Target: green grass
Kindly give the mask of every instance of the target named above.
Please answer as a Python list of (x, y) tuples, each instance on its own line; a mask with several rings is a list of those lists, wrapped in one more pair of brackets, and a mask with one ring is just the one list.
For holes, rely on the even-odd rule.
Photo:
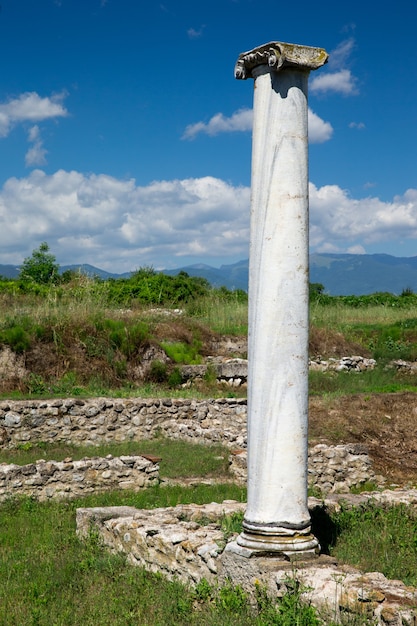
[(310, 307), (310, 321), (312, 325), (340, 333), (348, 340), (359, 345), (382, 364), (394, 359), (417, 360), (417, 328), (416, 307), (414, 299), (407, 308), (399, 308), (381, 305), (366, 307), (367, 308), (350, 306), (336, 302), (326, 306), (313, 302)]
[[(367, 572), (380, 571), (389, 579), (398, 579), (411, 586), (417, 587), (417, 573), (415, 565), (417, 561), (417, 512), (415, 508), (403, 504), (390, 506), (381, 506), (372, 501), (359, 507), (350, 508), (344, 507), (338, 512), (330, 515), (322, 509), (314, 509), (312, 515), (312, 531), (319, 540), (323, 552), (335, 556), (339, 563), (347, 563)], [(243, 513), (237, 513), (221, 519), (221, 527), (227, 539), (232, 533), (241, 532), (242, 527)], [(369, 489), (376, 486), (368, 483)]]
[(414, 508), (403, 504), (395, 506), (380, 506), (372, 502), (361, 507), (349, 509), (342, 509), (339, 513), (328, 516), (316, 512), (316, 520), (313, 516), (313, 531), (317, 534), (323, 550), (335, 556), (339, 562), (347, 563), (367, 572), (379, 571), (383, 573), (388, 579), (401, 579), (405, 584), (417, 587), (417, 573), (416, 569), (417, 555), (417, 513)]
[(248, 305), (246, 299), (241, 299), (237, 293), (235, 297), (224, 299), (213, 293), (211, 296), (199, 299), (187, 305), (186, 312), (197, 319), (203, 324), (207, 326), (215, 332), (222, 335), (241, 336), (246, 336), (248, 329)]
[(103, 380), (98, 377), (92, 377), (88, 384), (78, 384), (75, 378), (67, 374), (57, 384), (49, 385), (40, 377), (36, 375), (32, 375), (29, 382), (30, 392), (16, 391), (0, 393), (0, 399), (7, 400), (63, 398), (78, 398), (85, 399), (97, 397), (120, 398), (189, 398), (193, 399), (224, 398), (237, 398), (246, 397), (247, 389), (234, 388), (225, 392), (224, 388), (216, 384), (210, 384), (187, 388), (170, 386), (169, 383), (145, 382), (139, 385), (125, 385), (117, 387), (111, 387)]
[[(136, 493), (123, 491), (95, 494), (73, 501), (40, 503), (31, 498), (9, 499), (0, 506), (0, 624), (22, 625), (130, 624), (158, 625), (169, 624), (240, 624), (296, 626), (316, 626), (320, 624), (315, 610), (300, 603), (301, 588), (296, 587), (278, 603), (267, 597), (263, 589), (258, 589), (257, 606), (253, 608), (241, 589), (228, 585), (220, 589), (202, 581), (195, 590), (128, 565), (122, 557), (106, 552), (94, 534), (85, 542), (80, 542), (75, 533), (75, 511), (77, 507), (130, 506), (142, 509), (233, 499), (244, 503), (247, 491), (240, 486), (220, 482), (214, 485), (198, 484), (187, 488), (179, 485), (153, 487)], [(320, 508), (313, 512), (313, 531), (318, 538), (324, 552), (366, 571), (381, 571), (389, 578), (401, 579), (408, 584), (417, 585), (415, 565), (417, 561), (417, 514), (411, 507), (382, 507), (369, 505), (329, 515)], [(204, 446), (160, 438), (138, 443), (114, 444), (94, 448), (94, 455), (150, 453), (165, 458), (161, 463), (161, 474), (166, 477), (217, 476), (219, 481), (227, 475), (227, 451), (221, 446)], [(39, 457), (59, 459), (68, 456), (79, 458), (91, 453), (91, 448), (23, 444), (19, 450), (3, 451), (1, 460), (27, 462)], [(238, 513), (218, 520), (226, 541), (232, 534), (241, 531), (242, 514)], [(366, 624), (353, 616), (347, 624)]]
[(338, 372), (334, 371), (328, 372), (311, 371), (309, 374), (309, 393), (312, 395), (322, 395), (335, 396), (365, 393), (392, 393), (402, 391), (417, 391), (417, 374), (397, 374), (395, 370), (377, 366), (375, 369), (361, 372)]
[[(57, 358), (56, 363), (48, 372), (35, 368), (15, 391), (5, 390), (4, 398), (88, 397), (101, 396), (126, 397), (221, 397), (225, 390), (203, 380), (188, 390), (179, 387), (178, 363), (199, 363), (206, 352), (205, 338), (211, 334), (247, 336), (247, 302), (240, 292), (209, 291), (205, 296), (194, 298), (184, 304), (184, 315), (170, 317), (137, 300), (129, 311), (114, 302), (109, 294), (114, 285), (79, 277), (71, 284), (52, 287), (42, 295), (0, 292), (0, 342), (25, 355), (37, 346)], [(341, 334), (347, 341), (356, 343), (363, 352), (372, 354), (381, 366), (394, 359), (417, 360), (417, 334), (416, 297), (397, 297), (380, 294), (373, 298), (326, 298), (326, 302), (312, 301), (310, 307), (310, 319), (312, 326)], [(397, 376), (395, 370), (385, 371), (379, 366), (378, 371), (351, 376), (312, 374), (311, 393), (360, 393), (413, 390), (417, 387), (417, 376)], [(148, 380), (132, 382), (131, 372), (147, 342), (165, 348), (174, 363), (156, 362)], [(78, 346), (85, 358), (81, 366), (80, 361), (71, 362), (70, 346)], [(234, 396), (244, 395), (245, 391), (233, 389)]]
[(201, 349), (201, 342), (196, 340), (195, 339), (191, 345), (183, 342), (161, 342), (161, 346), (169, 358), (176, 363), (183, 364), (189, 364), (194, 365), (202, 363), (202, 358), (199, 352)]
[(346, 325), (340, 324), (340, 332), (353, 341), (363, 346), (378, 362), (382, 363), (397, 359), (402, 359), (412, 361), (417, 360), (417, 345), (416, 318), (406, 318), (397, 321), (384, 323), (379, 323), (363, 320), (354, 324), (350, 324)]
[(170, 507), (179, 504), (203, 504), (209, 502), (221, 502), (226, 499), (245, 501), (246, 497), (246, 491), (244, 487), (233, 484), (220, 482), (212, 485), (199, 484), (188, 487), (177, 485), (157, 486), (137, 492), (117, 491), (90, 495), (75, 502), (78, 507), (115, 506), (133, 506), (140, 509), (150, 509), (160, 507)]
[[(317, 612), (300, 604), (300, 589), (296, 588), (276, 605), (259, 589), (256, 608), (250, 605), (243, 591), (228, 584), (220, 590), (203, 581), (195, 590), (127, 565), (123, 557), (105, 552), (94, 534), (85, 542), (80, 542), (75, 535), (75, 509), (79, 506), (131, 505), (141, 509), (231, 499), (245, 501), (246, 490), (233, 484), (221, 484), (228, 479), (228, 452), (220, 446), (193, 446), (179, 441), (156, 439), (138, 443), (113, 444), (94, 449), (94, 455), (151, 454), (162, 457), (160, 464), (162, 478), (215, 477), (221, 483), (213, 485), (155, 487), (138, 493), (116, 492), (93, 495), (77, 501), (39, 503), (30, 499), (10, 500), (0, 505), (0, 624), (8, 625), (145, 625), (183, 624), (317, 626)], [(26, 397), (184, 397), (200, 398), (224, 396), (224, 391), (213, 384), (189, 389), (172, 389), (166, 380), (161, 385), (151, 380), (135, 387), (123, 378), (127, 361), (134, 353), (135, 346), (152, 339), (158, 325), (167, 319), (135, 303), (128, 316), (111, 302), (110, 285), (81, 278), (66, 289), (60, 287), (41, 292), (0, 293), (1, 341), (21, 353), (34, 341), (51, 342), (51, 350), (63, 351), (67, 337), (80, 336), (86, 352), (94, 359), (104, 355), (117, 369), (120, 385), (113, 386), (100, 370), (81, 382), (76, 372), (68, 371), (57, 381), (44, 381), (42, 372), (30, 376)], [(388, 298), (375, 305), (376, 299), (348, 299), (310, 304), (311, 324), (337, 332), (371, 352), (380, 364), (373, 371), (310, 373), (310, 393), (328, 396), (417, 391), (417, 377), (385, 369), (383, 364), (396, 358), (417, 359), (417, 323), (415, 298)], [(371, 505), (331, 515), (313, 513), (313, 528), (325, 552), (335, 555), (337, 559), (368, 571), (382, 571), (387, 577), (400, 579), (417, 586), (417, 519), (414, 510), (405, 506), (384, 508)], [(219, 291), (183, 304), (188, 317), (185, 326), (191, 343), (183, 343), (181, 332), (169, 339), (175, 361), (199, 360), (199, 333), (204, 327), (221, 335), (247, 335), (247, 303), (238, 293), (225, 295)], [(20, 450), (0, 452), (0, 461), (24, 464), (40, 458), (80, 458), (91, 455), (91, 448), (23, 444)], [(226, 538), (240, 530), (241, 515), (220, 520)], [(366, 622), (353, 615), (346, 623), (358, 625)], [(7, 399), (25, 397), (21, 392), (4, 394)], [(246, 394), (234, 389), (233, 396)]]
[[(144, 509), (192, 502), (199, 503), (229, 499), (244, 501), (246, 493), (234, 485), (204, 486), (190, 488), (156, 487), (137, 493), (118, 492), (91, 496), (76, 501), (39, 503), (29, 498), (11, 499), (0, 505), (0, 624), (7, 626), (35, 625), (39, 626), (114, 625), (126, 626), (139, 624), (152, 626), (193, 624), (197, 625), (318, 626), (322, 623), (313, 607), (300, 603), (302, 589), (295, 580), (289, 594), (277, 602), (270, 599), (262, 588), (257, 589), (256, 606), (251, 605), (241, 588), (227, 584), (221, 589), (202, 580), (194, 589), (176, 582), (169, 582), (162, 575), (146, 573), (142, 568), (128, 565), (122, 556), (112, 554), (103, 548), (94, 532), (86, 541), (80, 541), (75, 534), (75, 512), (77, 507), (129, 505)], [(323, 547), (340, 561), (353, 564), (367, 571), (381, 571), (389, 578), (402, 579), (408, 584), (417, 585), (415, 566), (417, 555), (417, 518), (412, 509), (404, 506), (381, 508), (371, 504), (365, 507), (342, 511), (331, 516), (316, 512), (313, 518), (313, 528)], [(240, 531), (241, 516), (220, 520), (225, 533)], [(362, 618), (350, 616), (342, 623), (358, 625), (367, 623)], [(334, 622), (326, 620), (328, 626)]]
[[(174, 388), (168, 384), (153, 382), (146, 382), (138, 386), (123, 386), (116, 388), (111, 388), (104, 382), (94, 377), (88, 385), (78, 385), (72, 376), (67, 374), (59, 383), (51, 387), (46, 385), (44, 381), (35, 375), (31, 376), (30, 381), (31, 393), (24, 393), (17, 391), (0, 394), (0, 399), (8, 400), (33, 399), (43, 399), (73, 397), (88, 399), (94, 397), (127, 398), (189, 398), (199, 400), (210, 398), (245, 398), (247, 394), (247, 389), (234, 388), (225, 392), (224, 388), (209, 380), (197, 387), (193, 385), (189, 388)], [(388, 369), (383, 366), (378, 366), (373, 370), (369, 370), (362, 372), (328, 372), (310, 371), (309, 376), (309, 394), (314, 395), (343, 395), (363, 393), (391, 393), (403, 391), (417, 391), (417, 374), (399, 374), (394, 368)]]
[(310, 320), (312, 324), (334, 330), (359, 324), (368, 325), (378, 324), (389, 325), (414, 319), (416, 318), (416, 303), (411, 301), (409, 306), (399, 308), (380, 304), (364, 307), (355, 307), (335, 300), (332, 304), (324, 305), (319, 302), (312, 302), (310, 305)]
[(87, 446), (77, 446), (69, 444), (50, 444), (44, 443), (34, 444), (26, 443), (16, 448), (8, 450), (0, 449), (0, 462), (13, 463), (20, 465), (32, 463), (41, 458), (50, 460), (61, 461), (67, 457), (78, 460), (91, 455), (103, 457), (110, 453), (114, 456), (147, 454), (161, 457), (160, 466), (160, 474), (162, 478), (206, 477), (229, 478), (229, 452), (227, 448), (221, 445), (211, 445), (193, 444), (180, 440), (157, 438), (138, 442), (112, 443), (95, 447)]
[[(194, 624), (199, 626), (236, 625), (266, 626), (276, 624), (284, 626), (318, 626), (319, 622), (315, 612), (310, 606), (302, 606), (297, 588), (281, 602), (271, 601), (263, 591), (259, 589), (257, 607), (252, 607), (242, 589), (228, 584), (219, 589), (203, 581), (194, 589), (176, 582), (168, 582), (162, 575), (146, 573), (142, 568), (128, 565), (123, 556), (111, 554), (103, 548), (94, 532), (87, 541), (80, 541), (75, 534), (74, 520), (76, 508), (80, 506), (102, 506), (108, 504), (108, 498), (91, 497), (69, 503), (39, 503), (30, 499), (11, 500), (0, 505), (0, 580), (0, 623), (9, 626), (35, 625), (40, 626), (97, 626), (103, 624), (107, 626), (153, 626)], [(138, 499), (138, 493), (129, 498), (122, 494), (123, 503), (142, 507), (165, 506), (181, 501), (204, 502), (217, 499), (220, 494), (218, 488), (205, 488), (203, 493), (196, 489), (182, 489), (181, 494), (175, 489), (150, 489)], [(223, 497), (236, 498), (236, 488), (228, 486), (222, 488)], [(110, 500), (114, 504), (119, 504), (117, 495)]]

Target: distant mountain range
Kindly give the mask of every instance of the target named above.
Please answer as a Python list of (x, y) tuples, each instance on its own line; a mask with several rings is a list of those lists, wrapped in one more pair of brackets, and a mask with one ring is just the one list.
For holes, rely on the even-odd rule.
[[(385, 254), (362, 255), (342, 254), (327, 254), (313, 253), (310, 257), (310, 281), (314, 283), (320, 283), (324, 285), (325, 292), (331, 295), (361, 295), (379, 292), (387, 292), (399, 294), (407, 287), (417, 293), (417, 257), (396, 257)], [(191, 276), (205, 277), (213, 286), (247, 290), (248, 286), (248, 260), (243, 260), (230, 265), (223, 265), (217, 268), (204, 264), (196, 264), (169, 270), (161, 270), (165, 274), (174, 275), (181, 271), (185, 271)], [(60, 266), (60, 271), (73, 270), (104, 279), (111, 278), (128, 278), (132, 273), (117, 274), (108, 272), (87, 264), (77, 265)], [(14, 265), (0, 265), (0, 275), (9, 278), (14, 278), (18, 276), (20, 268)]]
[(388, 292), (399, 295), (404, 289), (410, 288), (417, 293), (417, 256), (411, 257), (396, 257), (386, 254), (359, 255), (345, 254), (321, 254), (315, 253), (310, 256), (310, 281), (324, 284), (325, 291), (331, 295), (363, 295), (378, 292)]

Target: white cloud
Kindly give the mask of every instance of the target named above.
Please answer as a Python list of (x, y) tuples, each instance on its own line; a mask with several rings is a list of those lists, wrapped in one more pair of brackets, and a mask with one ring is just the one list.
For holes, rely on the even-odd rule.
[(356, 129), (361, 130), (367, 127), (365, 125), (363, 122), (350, 122), (349, 124), (349, 128), (353, 128)]
[(46, 164), (46, 158), (47, 150), (43, 147), (41, 142), (36, 142), (32, 147), (28, 149), (25, 155), (25, 163), (27, 167), (40, 166)]
[[(210, 136), (214, 136), (221, 133), (234, 132), (243, 132), (252, 131), (253, 119), (253, 110), (244, 108), (237, 111), (229, 117), (224, 116), (222, 113), (218, 113), (210, 119), (208, 123), (200, 122), (187, 126), (182, 137), (184, 139), (193, 139), (200, 134), (206, 134)], [(309, 109), (308, 113), (309, 135), (310, 142), (315, 143), (321, 143), (330, 139), (333, 129), (330, 123), (324, 121), (317, 115)]]
[(51, 97), (41, 97), (35, 92), (27, 92), (16, 98), (0, 104), (0, 137), (4, 137), (8, 135), (11, 130), (16, 124), (28, 121), (32, 123), (58, 117), (64, 117), (69, 114), (61, 102), (66, 94), (62, 93)]
[(366, 254), (366, 250), (365, 249), (362, 245), (358, 244), (359, 245), (354, 245), (347, 248), (346, 252), (350, 254), (355, 254), (359, 255)]
[(349, 38), (339, 43), (335, 49), (331, 51), (328, 65), (332, 68), (340, 68), (345, 66), (348, 62), (352, 52), (355, 46), (355, 42), (354, 38)]
[[(157, 268), (179, 267), (190, 263), (203, 261), (215, 265), (247, 258), (249, 237), (250, 188), (231, 184), (213, 177), (153, 182), (146, 186), (137, 186), (134, 180), (122, 180), (104, 175), (87, 175), (74, 171), (58, 171), (49, 176), (37, 168), (24, 178), (10, 178), (0, 190), (0, 263), (18, 263), (43, 241), (47, 241), (61, 265), (83, 261), (114, 272), (130, 271), (144, 265), (151, 265)], [(337, 185), (326, 185), (319, 188), (310, 182), (310, 241), (312, 250), (361, 254), (373, 244), (417, 239), (417, 189), (411, 189), (387, 203), (376, 197), (353, 198)]]
[(333, 133), (333, 128), (330, 123), (323, 120), (310, 109), (308, 111), (308, 123), (309, 141), (312, 143), (322, 143), (329, 140)]
[(40, 166), (46, 164), (46, 158), (47, 150), (43, 147), (43, 143), (40, 134), (40, 130), (38, 124), (29, 129), (28, 134), (28, 138), (29, 142), (33, 142), (32, 148), (31, 146), (26, 153), (25, 158), (25, 162), (27, 167)]
[(330, 92), (339, 93), (345, 95), (353, 95), (358, 93), (356, 86), (354, 77), (352, 75), (351, 71), (347, 69), (345, 69), (332, 73), (325, 73), (318, 76), (313, 79), (310, 86), (311, 92), (317, 94)]
[(330, 52), (328, 66), (329, 71), (324, 70), (312, 78), (310, 85), (310, 90), (313, 94), (334, 93), (338, 93), (345, 96), (358, 94), (357, 81), (348, 67), (351, 54), (355, 47), (355, 41), (352, 37), (341, 42), (335, 49)]
[(317, 246), (316, 251), (320, 253), (340, 253), (344, 251), (338, 246), (329, 242), (323, 242), (321, 245)]
[(368, 197), (360, 199), (352, 199), (347, 192), (336, 185), (328, 185), (318, 188), (310, 182), (310, 242), (313, 249), (322, 250), (330, 244), (344, 250), (360, 247), (365, 249), (366, 245), (387, 241), (399, 241), (405, 239), (417, 239), (417, 189), (411, 189), (401, 196), (397, 196), (390, 202), (384, 202), (376, 197)]
[[(35, 92), (27, 92), (22, 94), (17, 98), (11, 99), (4, 103), (0, 103), (0, 137), (6, 137), (16, 125), (29, 122), (41, 122), (50, 119), (67, 116), (68, 112), (63, 105), (62, 102), (66, 95), (64, 92), (50, 97), (41, 97)], [(32, 144), (28, 149), (25, 155), (25, 163), (27, 167), (38, 167), (46, 164), (46, 158), (47, 150), (44, 148), (38, 124), (35, 124), (28, 129), (28, 141)]]
[(206, 134), (212, 136), (222, 133), (229, 132), (233, 132), (252, 131), (253, 115), (253, 110), (244, 108), (237, 111), (229, 117), (224, 116), (222, 113), (218, 113), (211, 118), (208, 123), (198, 122), (187, 126), (182, 137), (184, 139), (193, 139), (199, 134)]
[(38, 125), (35, 125), (29, 129), (28, 134), (28, 140), (32, 142), (35, 142), (40, 140), (40, 130)]
[(116, 272), (128, 271), (144, 265), (152, 265), (158, 268), (177, 267), (193, 259), (243, 258), (247, 257), (250, 192), (248, 187), (236, 187), (219, 179), (208, 177), (193, 179), (154, 182), (144, 187), (137, 186), (134, 180), (120, 180), (104, 175), (86, 175), (76, 172), (58, 171), (50, 176), (39, 170), (34, 170), (27, 178), (10, 178), (0, 191), (0, 263), (18, 263), (43, 241), (47, 241), (60, 263), (85, 262)]
[(200, 38), (203, 34), (203, 33), (205, 26), (203, 25), (198, 30), (193, 28), (191, 28), (187, 30), (187, 34), (190, 39), (196, 39)]

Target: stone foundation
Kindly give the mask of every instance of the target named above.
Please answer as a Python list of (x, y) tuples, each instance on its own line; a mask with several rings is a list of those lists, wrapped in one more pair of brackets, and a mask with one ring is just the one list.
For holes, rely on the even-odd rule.
[[(230, 387), (241, 387), (247, 385), (248, 369), (248, 360), (240, 358), (227, 359), (220, 357), (209, 357), (206, 363), (201, 365), (189, 365), (181, 366), (180, 370), (184, 387), (190, 387), (192, 381), (204, 378), (210, 371), (214, 374), (219, 385), (226, 385)], [(341, 357), (340, 359), (335, 358), (323, 359), (321, 355), (309, 360), (309, 370), (325, 372), (332, 371), (340, 371), (361, 372), (374, 369), (376, 364), (375, 360), (371, 358), (366, 358), (359, 355)]]
[[(99, 491), (101, 492), (117, 489), (129, 489), (134, 491), (159, 483), (159, 468), (156, 457), (148, 456), (123, 456), (114, 458), (110, 454), (105, 458), (91, 457), (76, 461), (68, 458), (61, 462), (40, 460), (24, 466), (13, 464), (0, 463), (0, 501), (12, 495), (26, 495), (43, 500), (51, 498), (72, 498)], [(358, 444), (342, 445), (333, 447), (320, 444), (312, 448), (309, 453), (309, 488), (323, 494), (336, 493), (349, 493), (351, 486), (359, 486), (368, 482), (383, 484), (383, 478), (375, 475), (364, 446)], [(236, 482), (244, 485), (246, 481), (246, 450), (240, 450), (230, 455), (230, 470)]]
[[(360, 613), (376, 618), (378, 624), (395, 626), (414, 625), (417, 619), (417, 590), (406, 587), (402, 582), (388, 580), (380, 573), (364, 574), (351, 567), (340, 567), (331, 557), (321, 556), (308, 562), (286, 562), (267, 555), (249, 557), (242, 548), (234, 549), (234, 536), (228, 543), (220, 526), (221, 517), (244, 511), (247, 505), (233, 501), (226, 501), (220, 504), (187, 505), (149, 510), (138, 510), (131, 507), (118, 507), (83, 509), (77, 509), (77, 533), (82, 537), (88, 535), (93, 524), (107, 547), (113, 551), (126, 554), (131, 564), (143, 566), (149, 571), (162, 573), (170, 579), (178, 579), (186, 583), (195, 584), (204, 578), (212, 583), (221, 583), (229, 579), (240, 585), (250, 594), (254, 593), (256, 584), (260, 584), (276, 595), (281, 595), (287, 591), (293, 577), (307, 588), (303, 594), (324, 615), (337, 620), (343, 612)], [(417, 490), (386, 491), (350, 496), (333, 496), (324, 500), (309, 498), (309, 510), (319, 507), (329, 511), (339, 508), (342, 499), (344, 506), (357, 506), (372, 498), (376, 502), (393, 504), (406, 501), (410, 505), (417, 505)]]
[[(102, 398), (88, 400), (74, 399), (60, 400), (4, 402), (0, 403), (0, 445), (6, 448), (12, 448), (26, 443), (57, 442), (91, 446), (121, 441), (142, 441), (159, 436), (203, 444), (221, 443), (231, 449), (231, 471), (236, 480), (242, 483), (246, 483), (246, 399), (219, 399), (198, 401), (185, 399), (119, 399)], [(321, 493), (338, 492), (348, 492), (352, 486), (358, 486), (367, 482), (382, 483), (383, 479), (374, 475), (365, 445), (358, 444), (331, 446), (320, 444), (310, 449), (308, 475), (310, 488), (317, 488)]]
[[(336, 493), (349, 493), (352, 487), (358, 487), (366, 483), (371, 483), (380, 485), (384, 483), (384, 478), (375, 474), (372, 469), (366, 446), (362, 444), (353, 444), (329, 446), (322, 443), (310, 448), (308, 454), (308, 487), (313, 490), (317, 489), (321, 494)], [(230, 461), (230, 469), (237, 482), (245, 485), (247, 474), (247, 450), (239, 450), (231, 454)]]
[(11, 496), (20, 495), (30, 496), (42, 500), (53, 498), (73, 498), (110, 490), (125, 489), (136, 491), (159, 483), (159, 467), (155, 460), (139, 456), (124, 456), (114, 458), (109, 454), (106, 458), (97, 457), (87, 458), (77, 461), (68, 458), (61, 462), (40, 460), (34, 463), (22, 466), (14, 464), (0, 464), (0, 502)]
[[(171, 508), (140, 511), (132, 507), (108, 507), (97, 509), (78, 509), (77, 528), (81, 536), (89, 532), (92, 523), (96, 526), (104, 542), (111, 550), (125, 552), (130, 562), (194, 584), (203, 578), (223, 582), (227, 576), (253, 593), (255, 578), (278, 595), (286, 592), (288, 577), (295, 576), (309, 588), (305, 598), (335, 619), (344, 612), (354, 611), (374, 615), (381, 625), (403, 626), (417, 623), (413, 611), (417, 603), (416, 591), (396, 581), (389, 581), (379, 573), (363, 574), (352, 568), (338, 567), (330, 558), (320, 557), (306, 565), (282, 562), (275, 559), (252, 560), (231, 550), (219, 525), (220, 517), (245, 510), (246, 504), (227, 501), (221, 504), (185, 505)], [(151, 400), (137, 399), (119, 400), (107, 399), (0, 402), (0, 446), (11, 448), (26, 442), (55, 441), (95, 445), (105, 442), (149, 439), (156, 435), (203, 443), (222, 442), (235, 452), (232, 456), (233, 471), (245, 481), (246, 400), (227, 399), (198, 401), (192, 400)], [(94, 458), (77, 461), (67, 459), (62, 462), (41, 460), (26, 466), (0, 464), (0, 501), (11, 494), (24, 493), (42, 499), (54, 497), (67, 498), (107, 489), (141, 489), (159, 481), (157, 461), (148, 457)], [(310, 449), (309, 472), (312, 487), (317, 486), (323, 493), (330, 492), (324, 499), (309, 498), (309, 508), (322, 507), (330, 511), (338, 508), (342, 498), (346, 506), (358, 506), (371, 497), (380, 503), (417, 505), (417, 490), (399, 490), (357, 495), (335, 493), (347, 490), (349, 486), (379, 479), (373, 473), (364, 447), (356, 445), (331, 447), (320, 445)]]
[(112, 507), (111, 518), (106, 508), (85, 508), (77, 509), (77, 533), (81, 536), (88, 534), (92, 524), (98, 529), (105, 545), (115, 551), (125, 553), (130, 563), (143, 566), (151, 572), (163, 572), (171, 581), (175, 578), (187, 583), (200, 581), (203, 577), (213, 582), (218, 573), (219, 557), (226, 544), (223, 533), (218, 524), (222, 515), (230, 515), (238, 511), (244, 511), (246, 505), (232, 501), (226, 501), (221, 504), (214, 503), (203, 505), (179, 505), (175, 507), (140, 510), (123, 506), (125, 511), (118, 512), (116, 507)]
[(200, 443), (221, 443), (230, 447), (246, 447), (246, 399), (227, 398), (210, 400), (172, 399), (146, 399), (138, 398), (124, 399), (98, 398), (89, 400), (73, 399), (60, 400), (0, 402), (0, 445), (11, 448), (26, 442), (61, 442), (79, 445), (98, 445), (116, 441), (140, 441), (160, 436)]

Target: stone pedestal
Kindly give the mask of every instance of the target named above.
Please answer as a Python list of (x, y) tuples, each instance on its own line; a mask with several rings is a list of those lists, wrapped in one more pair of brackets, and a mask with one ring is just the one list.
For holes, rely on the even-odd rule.
[(240, 55), (234, 72), (237, 78), (251, 77), (255, 79), (252, 173), (251, 230), (249, 276), (248, 400), (248, 503), (241, 534), (237, 540), (239, 546), (253, 550), (279, 553), (288, 558), (294, 553), (315, 554), (319, 549), (317, 539), (311, 534), (307, 498), (308, 361), (309, 297), (308, 240), (308, 118), (307, 95), (309, 70), (318, 68), (327, 61), (325, 50), (274, 42)]

